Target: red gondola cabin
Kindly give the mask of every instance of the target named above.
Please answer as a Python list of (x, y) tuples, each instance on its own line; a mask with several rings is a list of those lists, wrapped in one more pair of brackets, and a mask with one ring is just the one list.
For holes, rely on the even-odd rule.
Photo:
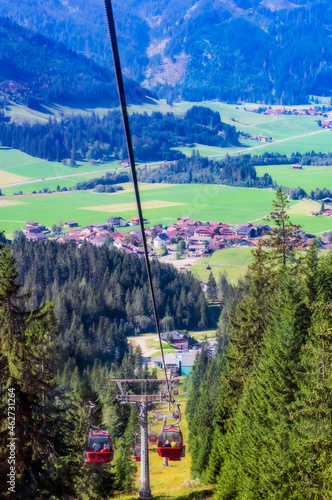
[(134, 451), (133, 460), (136, 462), (140, 462), (141, 460), (141, 448), (140, 446), (136, 446)]
[(150, 432), (148, 436), (148, 441), (153, 443), (156, 442), (157, 442), (157, 434), (154, 432)]
[(179, 461), (181, 458), (183, 450), (183, 439), (181, 431), (178, 427), (169, 426), (161, 429), (158, 439), (158, 452), (159, 456), (163, 457), (167, 457), (171, 461)]
[(108, 463), (112, 461), (114, 453), (110, 432), (98, 429), (96, 430), (90, 430), (84, 454), (84, 463)]
[(179, 393), (177, 388), (174, 388), (173, 391), (173, 395), (178, 395)]

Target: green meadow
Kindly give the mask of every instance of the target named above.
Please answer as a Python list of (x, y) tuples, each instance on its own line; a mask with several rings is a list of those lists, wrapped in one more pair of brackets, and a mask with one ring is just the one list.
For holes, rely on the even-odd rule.
[(276, 182), (279, 185), (291, 188), (296, 188), (299, 186), (305, 190), (308, 194), (316, 188), (326, 188), (332, 190), (332, 167), (304, 166), (302, 170), (294, 170), (291, 165), (275, 165), (271, 166), (256, 166), (257, 175), (261, 176), (268, 172)]
[[(221, 221), (232, 224), (257, 220), (269, 213), (274, 195), (273, 191), (256, 189), (236, 188), (217, 185), (196, 185), (150, 186), (141, 192), (144, 215), (150, 222), (168, 224), (175, 221), (178, 217), (187, 215), (194, 219), (199, 219), (203, 221)], [(22, 226), (22, 222), (34, 220), (49, 226), (59, 221), (76, 220), (82, 225), (105, 221), (111, 215), (119, 214), (127, 220), (137, 215), (133, 190), (128, 192), (109, 194), (90, 191), (82, 191), (37, 195), (9, 196), (3, 197), (0, 206), (0, 216), (1, 226), (8, 234)], [(10, 206), (4, 203), (10, 201)]]
[(72, 179), (78, 179), (81, 174), (89, 173), (101, 170), (103, 171), (120, 167), (119, 160), (107, 163), (92, 165), (86, 162), (77, 162), (76, 167), (71, 167), (58, 162), (53, 162), (36, 158), (17, 150), (8, 148), (0, 148), (0, 185), (23, 182), (24, 180), (48, 178), (49, 177), (58, 177), (76, 174), (78, 175)]
[[(274, 192), (270, 190), (239, 188), (217, 185), (159, 185), (141, 184), (141, 195), (144, 216), (149, 220), (149, 224), (171, 224), (179, 217), (187, 215), (193, 219), (200, 220), (204, 222), (217, 221), (231, 224), (237, 224), (243, 222), (251, 222), (264, 223), (263, 218), (271, 211)], [(112, 215), (119, 215), (128, 220), (132, 217), (137, 215), (134, 193), (130, 184), (124, 185), (125, 191), (111, 194), (90, 191), (72, 191), (61, 193), (29, 195), (7, 196), (0, 198), (0, 215), (1, 229), (5, 230), (7, 235), (12, 234), (13, 230), (20, 228), (27, 221), (34, 220), (49, 226), (60, 221), (77, 220), (81, 226), (104, 221)], [(292, 215), (292, 221), (297, 224), (301, 224), (306, 231), (315, 233), (332, 229), (332, 219), (322, 216), (315, 217), (308, 215), (311, 210), (317, 210), (317, 205), (304, 210), (296, 210)], [(290, 204), (297, 205), (297, 201)]]
[[(253, 261), (253, 257), (250, 248), (246, 247), (237, 247), (221, 250), (214, 253), (208, 258), (199, 259), (190, 269), (194, 276), (201, 281), (207, 282), (211, 271), (215, 278), (218, 282), (219, 275), (225, 273), (227, 274), (228, 278), (232, 283), (236, 283), (240, 277), (242, 277), (246, 274), (248, 267)], [(208, 264), (212, 268), (210, 270), (205, 269)]]

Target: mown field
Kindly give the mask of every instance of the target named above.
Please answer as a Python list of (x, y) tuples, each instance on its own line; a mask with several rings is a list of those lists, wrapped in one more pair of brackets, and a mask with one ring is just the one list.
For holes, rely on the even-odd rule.
[(292, 188), (296, 188), (299, 186), (305, 190), (308, 194), (316, 188), (323, 188), (332, 189), (332, 168), (330, 167), (303, 166), (303, 170), (294, 170), (291, 165), (276, 165), (272, 166), (256, 166), (257, 175), (261, 176), (268, 172), (276, 182), (279, 185)]
[[(257, 220), (269, 213), (274, 195), (273, 191), (265, 190), (227, 187), (218, 185), (192, 185), (185, 185), (157, 186), (149, 185), (149, 189), (143, 189), (141, 194), (144, 216), (149, 219), (149, 223), (158, 223), (169, 224), (179, 217), (186, 215), (206, 222), (211, 221), (220, 221), (232, 224)], [(37, 221), (49, 226), (60, 221), (77, 220), (80, 225), (102, 222), (112, 215), (120, 215), (127, 220), (137, 215), (133, 190), (129, 190), (124, 192), (112, 194), (99, 193), (88, 191), (74, 191), (62, 193), (15, 196), (4, 196), (0, 201), (0, 217), (1, 227), (9, 234), (23, 225), (27, 221)], [(11, 202), (10, 206), (4, 202)]]
[[(141, 186), (141, 196), (144, 216), (149, 220), (149, 225), (161, 223), (168, 225), (176, 221), (177, 217), (186, 216), (206, 222), (217, 221), (227, 223), (232, 225), (245, 222), (266, 223), (263, 219), (271, 211), (274, 192), (269, 190), (227, 187), (219, 185), (162, 185), (146, 184)], [(80, 226), (104, 221), (112, 215), (119, 215), (128, 220), (137, 215), (134, 193), (131, 185), (127, 184), (123, 192), (110, 194), (91, 191), (71, 191), (62, 193), (10, 196), (0, 197), (0, 217), (1, 229), (5, 231), (8, 236), (16, 229), (20, 228), (28, 221), (37, 221), (50, 227), (59, 221), (77, 220)], [(307, 231), (316, 233), (332, 229), (332, 218), (322, 216), (314, 217), (308, 214), (312, 211), (317, 211), (318, 204), (313, 204), (308, 207), (303, 206), (292, 213), (292, 221), (297, 224), (301, 224)], [(297, 205), (298, 201), (290, 204)]]
[[(9, 184), (19, 184), (36, 179), (40, 182), (19, 185), (3, 189), (4, 194), (10, 194), (20, 190), (24, 193), (30, 193), (34, 190), (38, 190), (47, 187), (50, 189), (56, 189), (57, 185), (61, 187), (68, 187), (89, 178), (103, 175), (103, 172), (95, 173), (93, 172), (106, 171), (112, 169), (120, 168), (119, 161), (115, 161), (107, 163), (92, 165), (86, 162), (78, 162), (75, 167), (66, 166), (58, 162), (51, 162), (37, 158), (31, 156), (18, 150), (7, 148), (0, 148), (0, 187)], [(61, 176), (72, 176), (66, 178)], [(56, 179), (47, 179), (49, 178), (58, 178)]]
[[(236, 283), (240, 277), (243, 277), (246, 273), (249, 265), (253, 260), (251, 249), (246, 247), (237, 247), (221, 250), (213, 253), (211, 257), (199, 259), (190, 269), (194, 276), (201, 281), (207, 282), (211, 271), (217, 281), (220, 275), (221, 274), (226, 273), (229, 279), (232, 283)], [(208, 264), (211, 268), (211, 270), (205, 269)]]

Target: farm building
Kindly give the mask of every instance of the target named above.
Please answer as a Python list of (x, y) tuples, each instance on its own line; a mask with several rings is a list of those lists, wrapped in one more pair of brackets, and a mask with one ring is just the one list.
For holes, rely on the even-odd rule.
[(113, 216), (107, 219), (107, 223), (115, 227), (125, 227), (126, 225), (126, 221), (121, 217)]
[(123, 159), (121, 163), (119, 164), (123, 167), (126, 168), (130, 167), (130, 163), (129, 159)]
[(64, 225), (64, 227), (69, 228), (78, 227), (78, 222), (76, 221), (68, 221), (70, 222), (66, 222)]
[(172, 345), (180, 349), (188, 349), (189, 339), (190, 338), (191, 338), (190, 334), (186, 333), (180, 333), (174, 330), (174, 331), (166, 333), (162, 333), (161, 336), (162, 340), (167, 341)]

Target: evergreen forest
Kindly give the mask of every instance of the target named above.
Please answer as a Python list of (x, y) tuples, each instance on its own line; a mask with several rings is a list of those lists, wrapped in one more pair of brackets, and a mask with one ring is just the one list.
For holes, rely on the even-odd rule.
[[(121, 115), (118, 111), (109, 111), (106, 116), (100, 117), (96, 112), (86, 116), (74, 115), (65, 117), (58, 121), (52, 118), (45, 124), (38, 123), (32, 124), (26, 122), (22, 124), (0, 122), (0, 141), (2, 146), (15, 148), (36, 157), (42, 158), (52, 161), (59, 161), (70, 158), (73, 166), (76, 160), (103, 160), (122, 159), (127, 155)], [(147, 113), (142, 114), (134, 113), (130, 118), (133, 145), (136, 158), (141, 161), (162, 160), (174, 160), (184, 157), (182, 153), (171, 148), (187, 145), (192, 146), (197, 142), (211, 146), (223, 147), (239, 145), (238, 136), (235, 127), (221, 122), (220, 114), (204, 107), (195, 106), (182, 117), (178, 117), (171, 113), (164, 114), (154, 111), (150, 117)]]
[(234, 287), (228, 283), (226, 276), (221, 276), (217, 289), (221, 305), (219, 324), (219, 353), (214, 359), (210, 359), (205, 348), (201, 351), (187, 380), (188, 399), (187, 412), (190, 428), (190, 448), (192, 452), (192, 475), (204, 481), (216, 483), (216, 497), (221, 500), (328, 499), (332, 494), (331, 459), (331, 419), (332, 415), (331, 392), (331, 303), (332, 254), (319, 256), (314, 242), (305, 256), (299, 256), (295, 251), (297, 241), (287, 211), (287, 198), (279, 189), (272, 213), (275, 228), (264, 247), (261, 243), (253, 252), (254, 259), (245, 278)]

